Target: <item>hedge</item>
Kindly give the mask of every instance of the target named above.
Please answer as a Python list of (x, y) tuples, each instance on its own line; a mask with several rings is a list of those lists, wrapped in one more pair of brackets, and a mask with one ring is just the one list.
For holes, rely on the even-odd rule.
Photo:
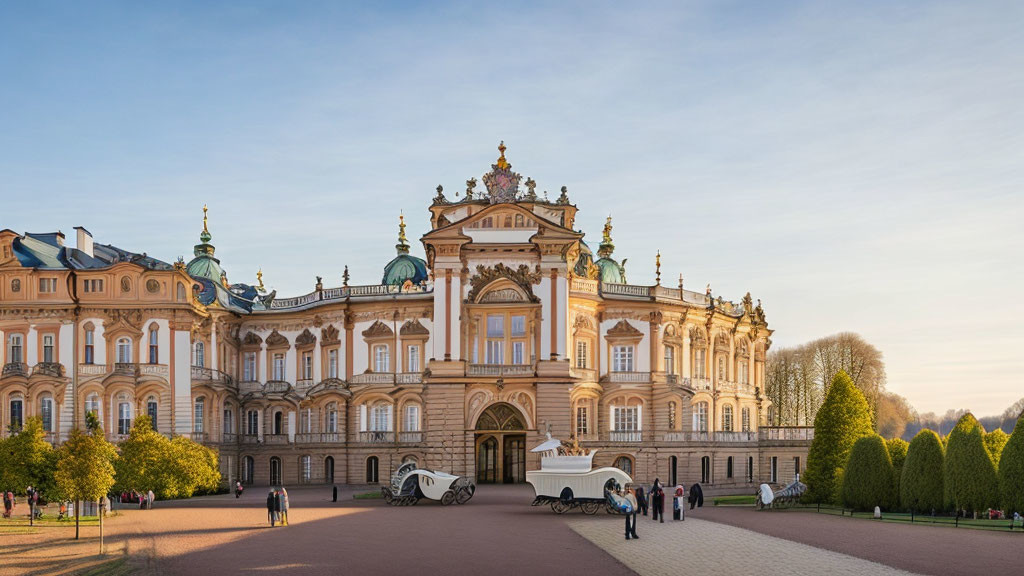
[(937, 433), (928, 429), (923, 429), (910, 441), (900, 479), (900, 502), (902, 507), (913, 512), (922, 512), (941, 511), (945, 508), (944, 491), (944, 466), (945, 450), (941, 440)]
[(860, 438), (874, 435), (869, 406), (863, 394), (844, 371), (839, 371), (835, 376), (824, 401), (815, 418), (814, 437), (808, 455), (807, 468), (803, 478), (808, 488), (803, 500), (810, 502), (834, 502), (841, 486), (836, 480), (836, 471), (844, 466), (856, 441)]
[(858, 510), (871, 510), (876, 506), (886, 510), (892, 509), (896, 502), (894, 489), (895, 485), (893, 467), (885, 440), (877, 435), (861, 437), (855, 442), (844, 470), (842, 484), (842, 505)]

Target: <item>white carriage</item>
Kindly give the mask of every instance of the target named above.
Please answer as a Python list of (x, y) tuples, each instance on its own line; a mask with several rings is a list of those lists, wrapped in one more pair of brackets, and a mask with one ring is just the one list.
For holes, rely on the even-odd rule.
[(453, 475), (448, 473), (417, 468), (415, 463), (407, 462), (399, 467), (391, 478), (390, 484), (383, 486), (381, 490), (384, 498), (390, 505), (415, 505), (421, 497), (440, 501), (443, 506), (453, 503), (464, 504), (470, 500), (475, 492), (475, 484), (467, 478)]
[(526, 479), (534, 488), (536, 496), (532, 505), (550, 505), (554, 512), (561, 514), (578, 507), (586, 514), (595, 514), (603, 507), (610, 513), (618, 513), (620, 508), (610, 496), (619, 488), (632, 483), (631, 477), (622, 470), (612, 467), (592, 468), (592, 461), (596, 451), (580, 449), (577, 443), (567, 449), (559, 441), (549, 436), (547, 440), (530, 451), (542, 453), (540, 470), (526, 471)]

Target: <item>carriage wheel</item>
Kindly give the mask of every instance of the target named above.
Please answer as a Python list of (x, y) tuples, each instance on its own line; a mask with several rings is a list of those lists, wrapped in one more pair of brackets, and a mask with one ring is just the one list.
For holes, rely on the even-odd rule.
[(471, 490), (466, 487), (461, 487), (456, 493), (456, 503), (461, 505), (466, 503), (472, 498), (473, 494)]
[(442, 496), (440, 500), (441, 504), (447, 506), (451, 504), (456, 501), (456, 494), (451, 490), (447, 490)]
[(597, 502), (585, 502), (581, 504), (581, 508), (584, 514), (593, 515), (597, 513), (601, 506), (601, 504)]
[(553, 511), (558, 514), (563, 514), (571, 509), (572, 505), (568, 503), (557, 500), (552, 502), (551, 506)]
[(619, 511), (611, 504), (607, 502), (606, 502), (604, 506), (605, 512), (609, 514), (619, 514)]

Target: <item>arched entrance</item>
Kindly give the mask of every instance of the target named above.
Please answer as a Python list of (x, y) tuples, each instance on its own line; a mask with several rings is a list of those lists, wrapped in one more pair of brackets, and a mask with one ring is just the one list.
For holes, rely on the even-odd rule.
[(327, 456), (324, 461), (324, 474), (325, 482), (329, 484), (333, 484), (334, 480), (334, 470), (335, 464), (333, 456)]
[(270, 485), (280, 485), (281, 483), (282, 475), (281, 460), (277, 457), (272, 457), (270, 460)]
[(526, 441), (526, 431), (525, 420), (517, 409), (507, 403), (498, 403), (489, 407), (479, 416), (475, 429), (477, 476), (477, 483), (520, 483), (525, 481), (526, 457), (525, 447)]
[(253, 483), (255, 466), (254, 460), (252, 456), (244, 456), (242, 470), (242, 480), (243, 484), (251, 485)]

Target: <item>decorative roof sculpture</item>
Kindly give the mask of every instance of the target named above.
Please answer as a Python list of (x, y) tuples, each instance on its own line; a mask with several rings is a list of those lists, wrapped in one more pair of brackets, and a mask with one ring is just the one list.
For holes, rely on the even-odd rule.
[(622, 261), (621, 265), (613, 259), (611, 257), (614, 251), (614, 244), (611, 237), (612, 223), (611, 216), (608, 216), (603, 231), (601, 244), (599, 246), (598, 253), (599, 259), (594, 263), (600, 270), (600, 280), (605, 283), (618, 284), (626, 284), (625, 268), (626, 258)]
[(518, 198), (518, 187), (521, 176), (511, 170), (511, 166), (505, 158), (506, 147), (502, 141), (499, 145), (500, 156), (495, 164), (492, 164), (492, 171), (483, 176), (483, 180), (488, 192), (491, 204), (516, 202)]

